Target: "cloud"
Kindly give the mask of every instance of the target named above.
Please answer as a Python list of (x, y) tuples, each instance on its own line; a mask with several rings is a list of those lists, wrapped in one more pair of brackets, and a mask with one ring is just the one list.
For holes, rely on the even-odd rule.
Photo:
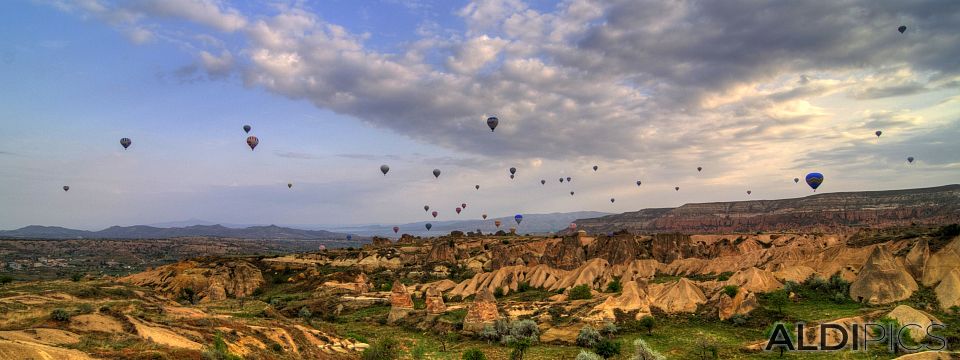
[(294, 159), (319, 159), (323, 157), (315, 154), (304, 153), (298, 152), (279, 152), (279, 151), (274, 154), (280, 157)]
[(187, 20), (199, 24), (208, 26), (224, 32), (231, 32), (239, 30), (245, 26), (248, 21), (237, 10), (225, 5), (220, 1), (216, 0), (140, 0), (138, 1), (131, 1), (126, 5), (133, 9), (139, 10), (146, 14), (153, 16)]

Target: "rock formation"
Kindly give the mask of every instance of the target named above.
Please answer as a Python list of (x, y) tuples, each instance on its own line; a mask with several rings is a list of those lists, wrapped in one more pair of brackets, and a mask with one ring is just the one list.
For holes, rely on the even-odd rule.
[(457, 261), (457, 254), (456, 247), (452, 239), (437, 239), (431, 247), (426, 259), (426, 263), (444, 263), (455, 264)]
[(918, 285), (906, 268), (895, 259), (884, 246), (875, 246), (866, 262), (860, 270), (856, 280), (851, 283), (850, 294), (851, 298), (864, 301), (870, 304), (886, 304), (908, 298), (918, 289)]
[(922, 283), (926, 286), (933, 286), (942, 280), (948, 274), (960, 264), (960, 237), (956, 237), (944, 247), (929, 257), (925, 267), (922, 279)]
[(472, 303), (468, 306), (467, 313), (463, 322), (463, 331), (479, 333), (487, 325), (491, 325), (500, 317), (495, 298), (490, 291), (485, 289), (478, 292)]
[(726, 294), (721, 294), (718, 306), (718, 315), (720, 320), (725, 320), (730, 318), (737, 314), (744, 315), (748, 314), (758, 307), (758, 302), (754, 293), (742, 288), (740, 288), (736, 295), (732, 299)]
[(682, 312), (691, 313), (696, 311), (698, 305), (706, 303), (707, 299), (701, 289), (691, 281), (685, 278), (682, 278), (676, 282), (668, 284), (653, 284), (648, 287), (648, 294), (655, 296), (656, 300), (651, 303), (651, 306), (658, 308), (667, 313), (680, 313)]
[(437, 287), (428, 287), (426, 291), (425, 301), (427, 313), (432, 314), (441, 314), (446, 311), (446, 307), (443, 300), (442, 294)]
[(561, 241), (547, 247), (541, 259), (541, 263), (546, 264), (554, 268), (568, 270), (574, 269), (583, 264), (586, 259), (586, 255), (580, 240), (578, 236), (564, 236)]
[(923, 238), (916, 242), (904, 258), (905, 264), (907, 269), (915, 279), (923, 279), (924, 275), (924, 271), (930, 256), (929, 244), (926, 238)]
[(650, 259), (650, 254), (649, 247), (644, 245), (640, 238), (634, 235), (627, 233), (620, 233), (613, 236), (599, 236), (587, 247), (588, 258), (600, 258), (604, 259), (610, 264), (623, 264), (635, 259)]
[(390, 239), (382, 237), (377, 236), (373, 236), (372, 239), (372, 246), (376, 248), (383, 247), (388, 247), (392, 245), (392, 241)]
[(406, 288), (407, 287), (397, 280), (395, 280), (392, 287), (390, 298), (391, 309), (388, 315), (388, 323), (392, 324), (405, 317), (414, 309), (414, 304), (411, 297)]
[(140, 286), (153, 287), (159, 292), (171, 298), (182, 297), (189, 288), (195, 295), (195, 299), (204, 302), (225, 300), (228, 296), (237, 297), (244, 297), (250, 295), (265, 283), (261, 271), (255, 266), (246, 261), (238, 260), (222, 262), (206, 263), (191, 260), (158, 267), (152, 270), (124, 277), (120, 280)]
[(725, 283), (731, 285), (736, 285), (751, 292), (755, 292), (762, 293), (774, 291), (781, 288), (784, 285), (776, 279), (773, 273), (765, 270), (761, 270), (755, 267), (751, 267), (746, 269), (738, 271)]
[(955, 268), (943, 278), (935, 289), (935, 293), (942, 309), (949, 309), (954, 306), (960, 306), (960, 268)]
[(909, 334), (912, 339), (918, 342), (922, 341), (926, 336), (926, 330), (932, 323), (943, 324), (938, 319), (929, 314), (906, 305), (900, 305), (885, 316), (896, 320), (900, 325), (913, 324), (920, 325), (920, 329), (914, 326), (909, 327)]
[(594, 320), (607, 320), (611, 321), (615, 320), (615, 309), (619, 309), (628, 312), (637, 311), (636, 319), (650, 314), (650, 299), (642, 284), (634, 281), (624, 282), (622, 292), (618, 295), (608, 297), (605, 301), (592, 309), (591, 316)]

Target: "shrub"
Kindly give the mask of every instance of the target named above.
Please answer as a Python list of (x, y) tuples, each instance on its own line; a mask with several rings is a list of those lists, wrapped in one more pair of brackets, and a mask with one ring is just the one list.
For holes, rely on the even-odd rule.
[(592, 299), (592, 296), (589, 285), (584, 284), (573, 287), (569, 289), (568, 299), (571, 300)]
[(586, 325), (580, 329), (579, 333), (576, 339), (576, 344), (581, 347), (590, 348), (594, 347), (602, 338), (599, 332), (590, 326)]
[(0, 275), (0, 285), (5, 285), (10, 283), (14, 280), (13, 279), (11, 276), (7, 275)]
[(538, 325), (532, 320), (519, 320), (511, 323), (510, 326), (509, 335), (515, 338), (520, 338), (528, 340), (532, 346), (539, 342), (540, 331)]
[(271, 349), (275, 352), (279, 353), (283, 353), (284, 350), (282, 345), (276, 342), (273, 342), (271, 345)]
[[(785, 330), (786, 336), (788, 336), (791, 342), (795, 343), (796, 339), (796, 326), (792, 323), (787, 323), (778, 321), (771, 325), (765, 332), (764, 338), (770, 339), (773, 334), (775, 329), (779, 326), (782, 326)], [(788, 348), (784, 345), (774, 345), (772, 349), (779, 349), (780, 353), (780, 357), (783, 357), (784, 351)], [(778, 338), (780, 337), (778, 334)]]
[(719, 348), (714, 338), (710, 336), (700, 333), (697, 337), (696, 346), (695, 350), (698, 355), (700, 359), (704, 360), (713, 359), (719, 359)]
[(500, 336), (497, 332), (493, 325), (488, 325), (484, 326), (484, 327), (478, 335), (479, 338), (488, 342), (500, 342)]
[(230, 353), (226, 343), (220, 334), (218, 333), (214, 335), (214, 340), (212, 346), (207, 347), (201, 355), (203, 359), (208, 360), (242, 360), (242, 357)]
[(391, 337), (385, 337), (370, 345), (361, 355), (361, 360), (391, 360), (398, 359), (400, 354), (399, 343)]
[(82, 273), (75, 273), (71, 275), (71, 280), (74, 282), (78, 282), (83, 279), (84, 274)]
[(92, 305), (88, 303), (81, 303), (78, 308), (78, 312), (81, 314), (88, 314), (93, 313), (95, 309), (94, 309), (93, 305)]
[(750, 318), (746, 315), (742, 314), (735, 314), (729, 319), (733, 325), (738, 326), (742, 326), (746, 324)]
[(634, 355), (630, 360), (666, 360), (665, 356), (664, 356), (655, 350), (653, 350), (643, 339), (639, 338), (633, 342), (634, 348)]
[(55, 321), (62, 322), (67, 322), (71, 319), (71, 315), (67, 310), (60, 308), (52, 310), (50, 314), (50, 318)]
[(622, 290), (622, 284), (619, 277), (615, 277), (607, 284), (606, 291), (606, 292), (611, 293), (620, 293)]
[(525, 292), (530, 290), (533, 289), (530, 285), (529, 282), (524, 281), (519, 283), (518, 286), (517, 292)]
[(738, 292), (739, 291), (739, 287), (735, 285), (725, 285), (722, 290), (724, 294), (725, 294), (731, 298), (734, 298)]
[(425, 359), (426, 353), (426, 347), (424, 343), (420, 342), (411, 350), (411, 357), (416, 360), (421, 360)]
[(466, 350), (462, 356), (462, 360), (486, 360), (486, 357), (484, 353), (480, 350), (475, 348), (471, 348), (471, 349)]
[(299, 310), (298, 315), (301, 318), (306, 320), (312, 317), (312, 312), (305, 306)]
[(639, 326), (643, 329), (647, 331), (648, 335), (652, 334), (652, 330), (656, 327), (656, 320), (652, 315), (647, 315), (642, 317), (639, 321)]
[(592, 352), (585, 350), (581, 350), (581, 351), (574, 360), (602, 360), (603, 358), (596, 354)]
[(600, 333), (605, 336), (609, 338), (613, 338), (615, 336), (619, 329), (618, 328), (614, 323), (610, 322), (605, 322), (603, 326), (600, 330)]
[(772, 292), (768, 294), (768, 299), (771, 305), (777, 308), (778, 314), (783, 315), (782, 307), (786, 305), (789, 299), (788, 294), (784, 290), (780, 289)]
[(493, 294), (495, 298), (500, 298), (504, 296), (504, 291), (502, 287), (498, 287), (494, 290)]
[(594, 346), (594, 352), (605, 359), (621, 354), (621, 343), (619, 342), (607, 339), (603, 339)]
[(722, 282), (729, 280), (729, 278), (735, 273), (731, 272), (723, 272), (718, 276), (716, 280)]

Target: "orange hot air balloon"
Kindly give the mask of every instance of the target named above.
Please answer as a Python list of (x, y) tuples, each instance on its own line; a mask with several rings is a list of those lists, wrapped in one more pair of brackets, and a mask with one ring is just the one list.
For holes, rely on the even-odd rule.
[(246, 139), (247, 145), (251, 148), (252, 152), (259, 143), (259, 141), (257, 137), (255, 136), (250, 136)]
[(495, 220), (494, 223), (497, 228), (499, 228), (501, 225), (501, 221), (499, 220)]

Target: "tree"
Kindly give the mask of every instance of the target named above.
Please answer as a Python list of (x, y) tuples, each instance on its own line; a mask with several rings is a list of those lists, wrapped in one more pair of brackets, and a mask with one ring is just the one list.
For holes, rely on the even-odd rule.
[(510, 323), (509, 335), (504, 336), (501, 341), (513, 349), (510, 355), (510, 360), (522, 360), (526, 351), (529, 347), (538, 343), (540, 333), (539, 328), (535, 322), (531, 320), (521, 320)]
[(398, 359), (400, 354), (400, 349), (397, 341), (390, 337), (385, 337), (376, 342), (361, 353), (361, 360), (391, 360)]
[(607, 284), (606, 291), (606, 292), (611, 293), (620, 293), (622, 290), (622, 284), (619, 277), (615, 277)]
[(581, 350), (581, 351), (574, 360), (601, 360), (604, 359), (600, 356), (592, 352), (585, 350)]
[(83, 279), (84, 274), (82, 273), (75, 273), (71, 275), (71, 280), (74, 282), (78, 282)]
[(701, 360), (719, 359), (719, 349), (714, 338), (712, 336), (701, 333), (698, 333), (695, 350)]
[(730, 298), (734, 298), (738, 292), (740, 288), (736, 285), (727, 285), (723, 287), (723, 293), (730, 297)]
[(183, 288), (182, 290), (181, 297), (185, 300), (189, 302), (191, 304), (195, 304), (196, 298), (196, 293), (194, 289), (187, 287), (189, 288)]
[(242, 358), (234, 354), (230, 353), (227, 345), (220, 333), (214, 334), (214, 340), (212, 346), (208, 346), (202, 354), (203, 359), (208, 360), (241, 360)]
[(604, 323), (603, 327), (600, 329), (600, 333), (610, 339), (614, 338), (619, 329), (618, 328), (613, 322), (608, 322)]
[(298, 316), (303, 319), (306, 320), (312, 317), (312, 313), (306, 306), (302, 306), (298, 313)]
[(0, 275), (0, 285), (5, 285), (10, 283), (14, 280), (13, 279), (11, 276), (7, 275)]
[(462, 360), (486, 360), (486, 356), (485, 355), (481, 350), (474, 348), (466, 350), (462, 356)]
[(578, 335), (576, 339), (576, 344), (581, 347), (590, 348), (594, 347), (601, 339), (600, 333), (592, 327), (588, 325), (581, 328)]
[[(787, 323), (778, 321), (773, 324), (766, 330), (765, 335), (769, 342), (771, 340), (777, 340), (783, 338), (780, 336), (787, 336), (782, 340), (788, 341), (793, 344), (796, 343), (796, 331), (795, 333), (796, 326), (792, 323)], [(771, 349), (779, 349), (781, 358), (783, 357), (784, 351), (789, 348), (785, 345), (776, 344), (778, 345), (773, 345)], [(776, 339), (772, 338), (776, 333)]]
[(621, 352), (621, 342), (615, 341), (608, 339), (603, 339), (594, 346), (594, 352), (605, 359), (607, 359), (620, 354)]
[(64, 309), (58, 308), (51, 311), (50, 316), (51, 319), (60, 322), (67, 322), (71, 319), (71, 314)]
[(638, 338), (633, 342), (634, 348), (634, 356), (629, 360), (666, 360), (665, 356), (656, 351), (649, 347), (649, 346), (642, 338)]
[(771, 305), (777, 308), (778, 313), (782, 316), (783, 314), (783, 306), (787, 304), (789, 300), (789, 296), (785, 291), (781, 289), (770, 293), (768, 296), (768, 299)]
[(640, 327), (647, 331), (648, 335), (652, 335), (652, 331), (656, 325), (656, 320), (652, 315), (647, 315), (642, 317), (639, 321)]
[(575, 286), (569, 289), (568, 299), (570, 300), (591, 299), (592, 297), (591, 291), (589, 286), (585, 284)]

